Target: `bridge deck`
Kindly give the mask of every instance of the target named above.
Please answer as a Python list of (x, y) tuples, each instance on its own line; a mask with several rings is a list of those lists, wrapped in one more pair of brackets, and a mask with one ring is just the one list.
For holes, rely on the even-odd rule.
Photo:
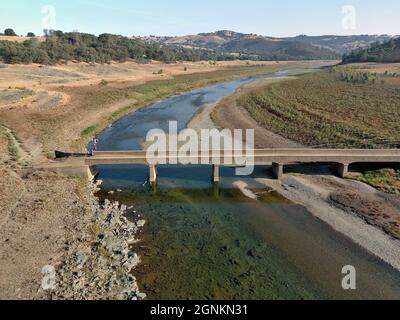
[(278, 179), (282, 178), (284, 171), (284, 165), (295, 163), (315, 163), (319, 162), (336, 163), (336, 168), (337, 174), (341, 177), (345, 177), (348, 172), (349, 165), (353, 163), (400, 163), (400, 149), (385, 149), (381, 150), (355, 149), (347, 149), (343, 150), (335, 149), (260, 149), (251, 151), (246, 154), (246, 158), (242, 158), (242, 153), (227, 151), (199, 152), (190, 156), (167, 152), (160, 152), (157, 157), (149, 158), (145, 151), (94, 152), (93, 156), (85, 158), (85, 163), (88, 168), (88, 176), (90, 180), (96, 175), (95, 166), (100, 165), (149, 165), (149, 172), (150, 182), (155, 183), (157, 179), (157, 173), (156, 164), (172, 164), (176, 163), (185, 164), (206, 164), (213, 165), (213, 182), (219, 182), (219, 166), (267, 165), (272, 163), (272, 169), (275, 175)]
[[(249, 153), (250, 157), (246, 160), (248, 165), (261, 165), (273, 163), (279, 164), (324, 162), (346, 164), (367, 162), (392, 163), (400, 162), (400, 149), (384, 149), (380, 150), (374, 149), (279, 149), (259, 149)], [(229, 166), (243, 165), (243, 159), (239, 159), (243, 154), (235, 152), (227, 152), (234, 156), (225, 158), (226, 154), (224, 151), (216, 151), (208, 153), (204, 153), (200, 152), (193, 156), (170, 154), (163, 152), (159, 154), (154, 158), (148, 158), (145, 151), (118, 151), (116, 152), (94, 152), (93, 156), (85, 158), (85, 162), (87, 166), (104, 165), (111, 165), (134, 164), (149, 165), (162, 160), (166, 159), (168, 164), (173, 159), (177, 159), (179, 163), (202, 163), (202, 156), (206, 159), (208, 164), (215, 164)]]

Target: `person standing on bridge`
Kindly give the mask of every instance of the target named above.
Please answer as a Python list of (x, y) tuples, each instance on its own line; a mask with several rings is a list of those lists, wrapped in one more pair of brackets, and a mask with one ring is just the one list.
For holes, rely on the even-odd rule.
[(99, 142), (100, 141), (96, 138), (92, 140), (92, 146), (90, 150), (88, 150), (88, 156), (92, 156), (93, 155), (93, 151), (94, 153), (97, 149), (97, 147)]
[(97, 148), (99, 141), (96, 137), (94, 140), (93, 138), (93, 151), (97, 151)]

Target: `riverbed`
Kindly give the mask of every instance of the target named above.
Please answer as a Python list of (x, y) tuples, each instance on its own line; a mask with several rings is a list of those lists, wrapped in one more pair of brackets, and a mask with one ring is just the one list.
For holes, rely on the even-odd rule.
[[(140, 166), (100, 166), (99, 179), (103, 181), (101, 196), (134, 207), (128, 214), (133, 218), (144, 217), (147, 223), (141, 236), (142, 241), (133, 248), (142, 257), (142, 263), (135, 273), (142, 291), (151, 299), (369, 299), (400, 298), (400, 273), (314, 216), (301, 206), (292, 203), (255, 181), (268, 175), (266, 168), (258, 167), (252, 176), (244, 178), (235, 176), (235, 169), (224, 167), (221, 171), (222, 181), (218, 187), (211, 183), (211, 168), (206, 166), (170, 167), (159, 167), (157, 188), (152, 188), (148, 183), (148, 169)], [(148, 131), (157, 128), (167, 131), (169, 121), (178, 121), (178, 130), (184, 129), (195, 113), (206, 104), (212, 104), (231, 94), (241, 86), (261, 77), (253, 77), (200, 89), (165, 100), (129, 114), (99, 135), (99, 150), (132, 150), (140, 148)], [(357, 271), (357, 290), (345, 291), (342, 287), (342, 268), (347, 265), (353, 265)], [(286, 70), (263, 77), (273, 78), (285, 75)], [(256, 196), (250, 198), (243, 189)], [(120, 192), (108, 194), (111, 190)]]

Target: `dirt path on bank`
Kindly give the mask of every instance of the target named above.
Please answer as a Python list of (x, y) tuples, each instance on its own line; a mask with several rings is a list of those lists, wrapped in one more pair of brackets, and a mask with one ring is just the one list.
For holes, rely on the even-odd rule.
[(4, 126), (0, 125), (0, 134), (3, 134), (6, 139), (7, 141), (8, 139), (8, 152), (10, 152), (10, 150), (15, 161), (17, 161), (19, 164), (27, 166), (31, 163), (33, 159), (31, 154), (25, 149), (12, 130)]

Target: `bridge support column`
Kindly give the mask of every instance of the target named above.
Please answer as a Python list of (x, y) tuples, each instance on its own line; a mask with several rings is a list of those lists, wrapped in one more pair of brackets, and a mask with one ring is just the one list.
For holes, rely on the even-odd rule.
[(213, 165), (212, 170), (213, 171), (212, 178), (214, 183), (219, 183), (220, 181), (220, 169), (219, 165)]
[(98, 174), (95, 166), (86, 166), (86, 175), (89, 181), (94, 181), (97, 175)]
[(277, 163), (273, 163), (272, 165), (272, 169), (273, 173), (278, 180), (282, 179), (284, 174), (283, 167), (284, 169), (284, 165), (282, 164)]
[(154, 165), (150, 165), (149, 168), (149, 179), (151, 184), (155, 184), (157, 181), (157, 167)]
[(349, 164), (343, 164), (339, 163), (335, 165), (335, 171), (338, 176), (342, 178), (344, 178), (348, 175), (349, 171)]

